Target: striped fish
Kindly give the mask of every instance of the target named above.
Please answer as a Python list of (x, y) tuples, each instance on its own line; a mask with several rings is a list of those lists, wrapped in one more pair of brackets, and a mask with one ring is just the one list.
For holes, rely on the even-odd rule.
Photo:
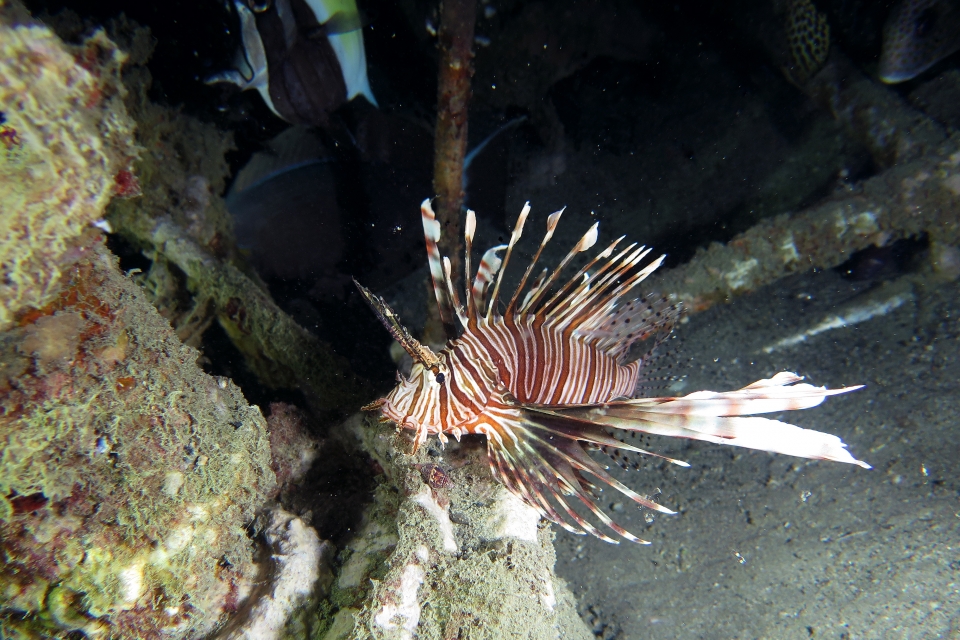
[[(381, 298), (357, 284), (388, 330), (413, 358), (412, 372), (385, 397), (363, 408), (382, 412), (382, 419), (414, 432), (414, 451), (433, 434), (443, 443), (466, 434), (485, 435), (491, 472), (513, 493), (547, 519), (576, 534), (588, 533), (608, 542), (629, 541), (648, 544), (613, 521), (596, 503), (602, 486), (617, 490), (641, 507), (672, 515), (673, 511), (628, 488), (606, 472), (587, 452), (590, 448), (662, 457), (625, 442), (623, 436), (635, 432), (693, 439), (870, 467), (852, 456), (838, 437), (753, 415), (818, 406), (826, 397), (859, 389), (855, 386), (832, 390), (801, 383), (802, 378), (786, 371), (733, 392), (702, 391), (682, 397), (639, 397), (653, 354), (672, 330), (681, 310), (662, 297), (635, 295), (635, 288), (662, 263), (664, 255), (649, 262), (650, 249), (632, 244), (621, 249), (622, 237), (603, 249), (565, 283), (558, 280), (562, 270), (597, 242), (597, 224), (593, 225), (554, 270), (545, 269), (531, 282), (536, 262), (556, 229), (562, 210), (548, 216), (546, 233), (515, 291), (502, 303), (499, 296), (506, 268), (531, 209), (525, 204), (507, 245), (495, 246), (484, 254), (475, 273), (470, 262), (476, 221), (473, 211), (466, 212), (464, 268), (468, 283), (461, 299), (451, 273), (451, 262), (439, 254), (440, 227), (428, 199), (421, 207), (430, 270), (443, 324), (459, 330), (439, 353), (416, 341)], [(643, 357), (632, 356), (632, 346), (653, 345)], [(688, 463), (664, 458), (683, 467)]]

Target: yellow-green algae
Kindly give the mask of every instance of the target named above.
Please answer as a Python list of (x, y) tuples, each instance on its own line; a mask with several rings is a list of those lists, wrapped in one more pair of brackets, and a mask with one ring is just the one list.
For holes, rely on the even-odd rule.
[(55, 301), (20, 318), (19, 326), (0, 335), (0, 527), (0, 624), (5, 632), (47, 636), (74, 630), (92, 637), (165, 638), (193, 637), (210, 631), (238, 606), (254, 578), (253, 544), (244, 530), (275, 485), (265, 420), (231, 382), (206, 375), (196, 366), (197, 351), (182, 345), (137, 286), (117, 270), (115, 258), (98, 246), (72, 269)]
[(52, 297), (61, 274), (74, 261), (93, 222), (102, 217), (105, 206), (117, 192), (132, 193), (136, 185), (128, 169), (138, 150), (133, 142), (133, 122), (126, 114), (119, 74), (125, 56), (100, 30), (76, 48), (66, 45), (46, 27), (32, 22), (18, 6), (0, 1), (0, 104), (8, 137), (0, 159), (0, 259), (4, 277), (0, 285), (0, 330), (9, 326), (20, 309), (45, 305)]

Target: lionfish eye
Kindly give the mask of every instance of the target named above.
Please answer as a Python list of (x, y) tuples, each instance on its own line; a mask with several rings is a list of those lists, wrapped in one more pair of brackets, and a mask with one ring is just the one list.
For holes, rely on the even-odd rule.
[(441, 372), (436, 374), (436, 382), (442, 385), (445, 381), (445, 375)]

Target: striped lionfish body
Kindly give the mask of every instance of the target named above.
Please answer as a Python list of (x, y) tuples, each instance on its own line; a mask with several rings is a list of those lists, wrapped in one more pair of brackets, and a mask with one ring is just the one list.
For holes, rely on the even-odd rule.
[[(662, 263), (663, 257), (644, 263), (651, 250), (633, 245), (617, 250), (623, 237), (606, 247), (566, 282), (559, 282), (559, 274), (577, 255), (590, 249), (597, 241), (597, 224), (593, 225), (553, 271), (545, 269), (530, 283), (535, 264), (554, 233), (562, 211), (548, 216), (546, 234), (514, 293), (503, 304), (499, 297), (504, 272), (530, 212), (529, 203), (523, 209), (508, 244), (493, 247), (484, 254), (472, 281), (471, 254), (476, 222), (474, 212), (467, 211), (464, 264), (468, 282), (462, 303), (455, 287), (449, 259), (439, 257), (440, 228), (428, 199), (421, 207), (429, 263), (442, 323), (453, 336), (438, 354), (413, 338), (381, 298), (359, 287), (386, 327), (414, 360), (411, 372), (385, 397), (365, 408), (381, 410), (383, 417), (414, 433), (415, 449), (435, 434), (442, 443), (465, 434), (486, 435), (491, 472), (512, 492), (546, 518), (568, 530), (614, 542), (595, 522), (628, 541), (647, 543), (617, 525), (595, 502), (602, 484), (621, 492), (642, 507), (665, 513), (675, 512), (624, 486), (587, 454), (585, 448), (618, 449), (646, 455), (658, 455), (623, 442), (623, 433), (638, 432), (695, 439), (812, 458), (867, 465), (853, 458), (836, 436), (752, 415), (817, 406), (828, 396), (848, 392), (859, 386), (830, 390), (799, 383), (802, 378), (786, 371), (733, 392), (698, 392), (682, 397), (639, 398), (645, 365), (678, 319), (679, 307), (660, 297), (636, 297), (634, 289)], [(639, 343), (654, 345), (644, 357), (633, 357), (630, 348)], [(664, 458), (683, 467), (687, 463)]]

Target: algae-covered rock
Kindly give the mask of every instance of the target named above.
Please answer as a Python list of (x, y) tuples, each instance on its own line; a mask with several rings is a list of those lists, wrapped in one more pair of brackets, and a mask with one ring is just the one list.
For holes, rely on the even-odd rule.
[(254, 546), (245, 529), (275, 486), (265, 421), (258, 408), (249, 406), (235, 384), (205, 374), (196, 366), (197, 351), (183, 345), (133, 282), (118, 271), (115, 258), (96, 246), (65, 277), (59, 295), (45, 307), (22, 315), (17, 326), (0, 335), (0, 636), (27, 634), (46, 636), (78, 631), (90, 637), (159, 638), (195, 638), (213, 629), (240, 606), (255, 579)]
[(554, 574), (553, 533), (533, 509), (525, 505), (492, 478), (481, 440), (467, 437), (462, 444), (450, 442), (444, 452), (431, 445), (411, 457), (396, 450), (395, 443), (403, 447), (403, 437), (393, 438), (390, 430), (376, 425), (375, 420), (356, 417), (345, 424), (344, 433), (352, 434), (385, 471), (385, 480), (355, 537), (346, 543), (330, 598), (330, 616), (320, 637), (324, 640), (481, 638), (584, 639), (593, 637), (577, 615), (574, 598), (564, 582)]
[(0, 268), (5, 276), (0, 284), (0, 329), (7, 328), (21, 309), (44, 306), (56, 293), (55, 284), (99, 232), (91, 227), (114, 195), (134, 195), (139, 189), (129, 166), (139, 151), (133, 141), (133, 122), (126, 114), (119, 74), (125, 55), (99, 30), (78, 47), (67, 46), (48, 28), (16, 14), (16, 5), (0, 4), (0, 239)]

